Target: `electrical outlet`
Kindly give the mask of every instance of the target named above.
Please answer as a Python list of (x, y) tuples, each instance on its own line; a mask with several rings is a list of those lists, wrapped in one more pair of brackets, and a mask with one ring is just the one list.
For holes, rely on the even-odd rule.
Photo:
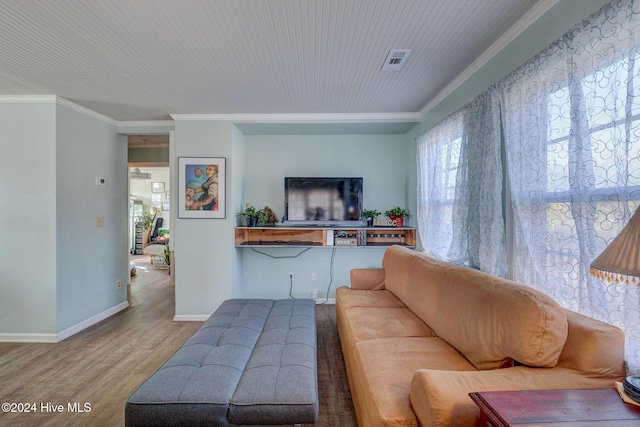
[(96, 218), (96, 227), (104, 227), (104, 216), (99, 216), (97, 217)]
[(311, 299), (317, 299), (318, 297), (318, 290), (314, 289), (311, 292)]
[(316, 272), (312, 272), (311, 275), (311, 279), (312, 281), (316, 281), (317, 280), (317, 276)]
[(289, 279), (292, 280), (294, 279), (294, 274), (293, 272), (289, 272), (288, 275)]
[(116, 282), (116, 289), (121, 289), (122, 284), (120, 279), (119, 278)]

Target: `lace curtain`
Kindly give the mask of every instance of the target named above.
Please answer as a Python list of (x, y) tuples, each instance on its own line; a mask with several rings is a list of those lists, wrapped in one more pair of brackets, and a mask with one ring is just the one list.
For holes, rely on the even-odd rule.
[(640, 366), (640, 316), (637, 287), (602, 282), (589, 274), (589, 264), (621, 230), (633, 213), (640, 198), (640, 99), (634, 94), (640, 90), (640, 63), (636, 49), (640, 38), (640, 6), (632, 1), (619, 1), (604, 9), (509, 76), (498, 85), (502, 99), (505, 137), (513, 211), (515, 241), (512, 261), (514, 278), (547, 292), (563, 306), (622, 327), (627, 334), (627, 358), (629, 367), (636, 371)]
[(422, 247), (436, 257), (503, 276), (506, 271), (506, 260), (502, 196), (503, 182), (501, 146), (500, 113), (497, 98), (488, 92), (478, 97), (459, 112), (453, 115), (418, 140), (418, 162), (419, 180), (418, 215), (419, 231)]
[(417, 206), (418, 235), (422, 248), (432, 256), (438, 258), (458, 262), (460, 257), (452, 247), (454, 228), (459, 226), (460, 219), (453, 217), (452, 205), (454, 201), (458, 165), (460, 158), (460, 147), (462, 136), (462, 113), (456, 113), (443, 121), (428, 132), (418, 137), (417, 142), (418, 197)]
[(640, 6), (631, 0), (621, 0), (613, 3), (569, 32), (554, 44), (481, 95), (469, 104), (418, 139), (419, 191), (418, 214), (421, 242), (424, 248), (438, 258), (471, 266), (533, 286), (549, 294), (563, 306), (621, 327), (627, 335), (626, 356), (629, 371), (636, 373), (640, 368), (640, 322), (639, 291), (636, 287), (602, 282), (589, 274), (589, 264), (621, 230), (640, 202), (640, 105), (636, 92), (640, 92)]

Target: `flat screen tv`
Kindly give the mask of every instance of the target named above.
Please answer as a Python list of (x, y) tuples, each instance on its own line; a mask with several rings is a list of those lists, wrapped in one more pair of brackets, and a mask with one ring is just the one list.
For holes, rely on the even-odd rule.
[(319, 226), (362, 225), (363, 219), (363, 178), (359, 177), (285, 177), (285, 209), (284, 222), (290, 225), (314, 225)]

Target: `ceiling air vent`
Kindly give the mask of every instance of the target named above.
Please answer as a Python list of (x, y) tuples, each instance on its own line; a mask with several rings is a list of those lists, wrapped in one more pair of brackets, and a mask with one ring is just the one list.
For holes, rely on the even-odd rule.
[(410, 49), (392, 49), (389, 53), (382, 68), (382, 71), (399, 71), (404, 65), (410, 54), (412, 50)]

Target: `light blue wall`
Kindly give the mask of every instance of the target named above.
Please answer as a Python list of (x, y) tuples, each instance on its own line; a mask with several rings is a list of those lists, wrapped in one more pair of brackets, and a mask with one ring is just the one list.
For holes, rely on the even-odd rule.
[[(405, 135), (265, 135), (261, 136), (246, 136), (246, 155), (244, 179), (244, 198), (241, 204), (250, 203), (258, 207), (270, 206), (280, 218), (284, 209), (284, 176), (360, 176), (364, 178), (364, 203), (366, 208), (384, 211), (396, 205), (409, 206), (407, 184), (411, 170), (407, 170), (407, 153), (409, 149)], [(243, 252), (243, 268), (244, 296), (249, 297), (288, 298), (290, 290), (288, 272), (294, 272), (293, 296), (309, 298), (312, 289), (319, 289), (321, 297), (335, 298), (335, 287), (349, 284), (349, 273), (352, 268), (380, 266), (384, 249), (337, 248), (334, 256), (331, 248), (313, 248), (294, 258), (302, 250), (290, 248), (260, 249), (261, 254), (246, 247), (238, 250)], [(317, 281), (311, 281), (312, 272), (316, 273)]]
[[(126, 303), (126, 289), (128, 268), (127, 251), (127, 190), (126, 141), (118, 140), (114, 125), (60, 105), (54, 97), (41, 97), (37, 100), (0, 100), (0, 201), (0, 222), (3, 226), (3, 242), (0, 257), (0, 340), (55, 341), (65, 331), (88, 326), (96, 316)], [(107, 186), (98, 188), (95, 184), (95, 175), (107, 178)], [(105, 228), (96, 228), (96, 216), (105, 216)], [(122, 280), (122, 289), (116, 290), (116, 279)]]
[(0, 246), (0, 334), (30, 336), (37, 340), (56, 332), (56, 179), (55, 103), (51, 102), (0, 102), (0, 207), (0, 223), (2, 227), (2, 242)]
[[(225, 300), (234, 296), (233, 288), (237, 281), (233, 273), (238, 271), (236, 250), (234, 250), (235, 234), (234, 229), (235, 223), (236, 193), (240, 184), (234, 181), (242, 173), (235, 168), (242, 168), (242, 159), (235, 157), (242, 154), (234, 149), (234, 137), (238, 136), (232, 123), (201, 120), (176, 120), (174, 157), (226, 157), (226, 219), (192, 219), (176, 218), (174, 225), (175, 232), (172, 236), (174, 253), (176, 292), (176, 317), (209, 315)], [(179, 170), (175, 170), (172, 174), (174, 181), (171, 188), (178, 188), (178, 178)], [(175, 204), (180, 203), (174, 190)]]
[[(128, 186), (127, 151), (126, 137), (117, 135), (115, 126), (93, 118), (63, 106), (58, 106), (56, 121), (56, 161), (57, 289), (57, 331), (61, 332), (97, 314), (127, 301), (128, 266), (127, 235)], [(96, 186), (95, 176), (106, 178), (106, 186)], [(97, 216), (104, 216), (104, 227), (96, 227)], [(121, 280), (121, 289), (116, 288), (116, 280)]]
[[(309, 297), (312, 289), (319, 289), (321, 297), (326, 297), (330, 286), (329, 298), (334, 298), (336, 286), (348, 284), (350, 269), (360, 267), (379, 267), (384, 249), (336, 249), (335, 254), (329, 249), (314, 248), (295, 258), (277, 258), (295, 255), (300, 250), (289, 248), (263, 249), (264, 255), (247, 248), (235, 248), (236, 215), (247, 202), (260, 207), (268, 205), (280, 216), (284, 210), (284, 176), (363, 176), (365, 189), (365, 206), (383, 211), (395, 205), (411, 206), (407, 199), (408, 166), (407, 152), (411, 152), (406, 135), (258, 135), (243, 135), (232, 123), (203, 120), (176, 120), (175, 130), (174, 161), (181, 157), (226, 157), (226, 175), (227, 207), (225, 219), (176, 219), (172, 236), (175, 254), (176, 319), (208, 315), (224, 300), (233, 297), (288, 298), (290, 291), (294, 297)], [(289, 289), (288, 272), (294, 272), (294, 287)], [(176, 189), (179, 171), (175, 169), (173, 180)], [(317, 281), (311, 281), (311, 272), (316, 272)]]
[[(241, 204), (243, 199), (246, 150), (246, 140), (245, 135), (234, 126), (232, 129), (232, 138), (233, 142), (232, 151), (232, 161), (231, 180), (230, 185), (232, 197), (232, 204), (230, 208), (229, 214), (232, 218), (236, 213), (242, 209)], [(233, 260), (232, 269), (232, 298), (243, 298), (244, 296), (243, 258), (244, 253), (240, 250), (232, 250), (232, 256)], [(235, 219), (233, 223), (235, 226)]]
[(268, 204), (280, 218), (284, 209), (284, 176), (360, 176), (364, 178), (364, 204), (367, 209), (376, 209), (383, 211), (396, 205), (405, 206), (406, 164), (406, 149), (406, 135), (270, 135), (258, 136), (246, 136), (246, 160), (244, 178), (244, 199), (242, 204), (247, 203), (262, 207)]

